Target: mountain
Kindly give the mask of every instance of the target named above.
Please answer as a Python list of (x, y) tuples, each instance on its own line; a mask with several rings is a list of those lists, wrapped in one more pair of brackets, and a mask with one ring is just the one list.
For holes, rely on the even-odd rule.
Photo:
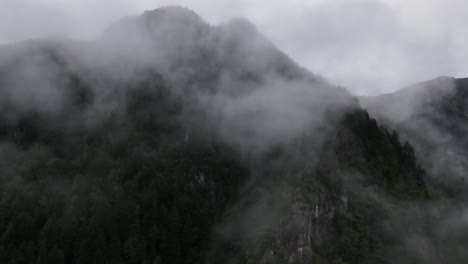
[(308, 263), (408, 263), (426, 256), (412, 249), (404, 228), (425, 232), (424, 220), (402, 217), (408, 215), (406, 208), (427, 203), (430, 197), (425, 181), (425, 171), (419, 164), (411, 145), (400, 141), (397, 133), (382, 126), (358, 105), (358, 101), (346, 91), (299, 66), (258, 31), (254, 25), (244, 19), (236, 19), (217, 26), (210, 25), (192, 11), (178, 7), (166, 7), (115, 22), (99, 39), (89, 42), (66, 40), (39, 40), (0, 47), (0, 260), (4, 263)]
[(468, 227), (462, 216), (466, 212), (468, 201), (466, 193), (467, 183), (466, 174), (468, 167), (468, 140), (466, 136), (468, 131), (468, 79), (459, 79), (447, 77), (439, 77), (439, 78), (414, 85), (391, 94), (374, 97), (360, 97), (361, 104), (382, 123), (395, 128), (404, 140), (408, 140), (414, 145), (416, 156), (428, 173), (426, 183), (433, 200), (423, 211), (426, 218), (431, 220), (428, 224), (429, 229), (433, 230), (431, 235), (417, 238), (431, 253), (427, 260), (448, 263), (459, 263), (464, 261), (468, 256), (462, 249), (468, 247), (468, 241), (464, 236)]
[(468, 129), (468, 79), (458, 79), (447, 77), (440, 77), (433, 80), (420, 83), (390, 94), (373, 97), (362, 97), (361, 102), (371, 113), (382, 121), (396, 128), (406, 139), (415, 144), (418, 156), (431, 173), (433, 179), (440, 185), (450, 184), (447, 190), (462, 195), (465, 182), (465, 173), (468, 168), (468, 140), (466, 136)]

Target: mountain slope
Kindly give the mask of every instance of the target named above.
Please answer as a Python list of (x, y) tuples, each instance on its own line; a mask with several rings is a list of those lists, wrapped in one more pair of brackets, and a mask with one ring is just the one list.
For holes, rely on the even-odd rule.
[(396, 128), (403, 139), (408, 140), (415, 146), (416, 155), (428, 172), (426, 182), (434, 201), (415, 210), (429, 220), (426, 224), (428, 229), (432, 230), (430, 235), (414, 234), (411, 239), (425, 244), (426, 252), (430, 252), (423, 262), (446, 263), (460, 263), (465, 261), (468, 257), (464, 250), (468, 245), (468, 241), (464, 236), (468, 227), (463, 216), (467, 210), (467, 197), (466, 193), (467, 185), (466, 173), (468, 169), (468, 142), (466, 137), (468, 130), (468, 79), (458, 79), (446, 77), (442, 77), (418, 84), (391, 94), (367, 98), (361, 98), (361, 103), (381, 122)]
[[(449, 184), (451, 189), (459, 194), (463, 191), (465, 173), (468, 168), (468, 141), (466, 137), (468, 130), (468, 79), (458, 79), (446, 77), (441, 77), (399, 91), (393, 94), (365, 98), (361, 98), (361, 103), (374, 115), (384, 122), (398, 129), (406, 139), (415, 144), (417, 148), (418, 155), (434, 177), (438, 184)], [(457, 184), (461, 190), (456, 190)]]
[(167, 7), (118, 21), (98, 40), (85, 43), (62, 40), (48, 40), (18, 44), (0, 49), (0, 173), (0, 260), (5, 263), (292, 263), (306, 263), (313, 260), (318, 263), (390, 263), (388, 256), (403, 238), (383, 227), (393, 216), (389, 208), (395, 204), (423, 203), (429, 197), (424, 181), (425, 172), (419, 165), (409, 144), (402, 145), (397, 135), (386, 130), (360, 108), (352, 96), (299, 66), (278, 49), (245, 20), (235, 20), (219, 26), (210, 26), (191, 11), (176, 7)]

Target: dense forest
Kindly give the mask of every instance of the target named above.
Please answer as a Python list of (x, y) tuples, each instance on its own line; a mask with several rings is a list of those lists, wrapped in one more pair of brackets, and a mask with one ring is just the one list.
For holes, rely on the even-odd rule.
[[(242, 20), (211, 28), (189, 10), (167, 8), (147, 12), (140, 17), (128, 18), (114, 25), (98, 44), (62, 42), (23, 43), (19, 49), (2, 47), (0, 71), (0, 172), (0, 262), (6, 263), (257, 263), (394, 263), (391, 254), (409, 255), (399, 263), (412, 263), (411, 253), (399, 248), (405, 237), (393, 230), (395, 211), (393, 206), (424, 203), (431, 199), (425, 181), (425, 172), (419, 164), (411, 145), (401, 140), (397, 132), (385, 128), (358, 106), (356, 100), (343, 89), (332, 85), (298, 66), (261, 36), (249, 22)], [(164, 50), (151, 58), (165, 63), (155, 65), (141, 60), (139, 52), (148, 43), (120, 42), (106, 50), (135, 50), (135, 57), (104, 56), (88, 62), (108, 44), (106, 38), (122, 41), (123, 32), (143, 26), (158, 38), (150, 47)], [(410, 221), (409, 227), (424, 228), (424, 222)], [(175, 53), (180, 55), (170, 59), (165, 57)]]
[[(3, 123), (2, 128), (2, 162), (1, 231), (1, 259), (6, 263), (202, 263), (217, 238), (212, 233), (213, 224), (229, 221), (227, 209), (240, 200), (250, 205), (247, 197), (254, 199), (257, 191), (274, 191), (271, 195), (286, 195), (289, 202), (282, 203), (281, 214), (270, 222), (280, 225), (280, 218), (288, 219), (292, 203), (305, 214), (318, 210), (323, 212), (308, 221), (316, 221), (318, 236), (324, 236), (322, 241), (309, 246), (321, 254), (311, 255), (328, 263), (339, 260), (345, 263), (361, 263), (365, 260), (383, 258), (386, 235), (379, 225), (379, 215), (386, 213), (379, 204), (358, 189), (352, 191), (344, 175), (362, 174), (364, 186), (375, 186), (377, 192), (384, 192), (395, 199), (410, 200), (422, 200), (427, 198), (423, 171), (417, 164), (410, 144), (401, 144), (396, 133), (391, 133), (381, 127), (362, 110), (355, 110), (340, 121), (337, 134), (324, 145), (322, 155), (317, 162), (312, 156), (317, 152), (306, 143), (307, 137), (287, 147), (273, 149), (254, 165), (250, 164), (228, 145), (215, 138), (195, 133), (186, 140), (185, 129), (171, 119), (171, 107), (175, 112), (178, 107), (167, 102), (162, 110), (161, 98), (150, 92), (142, 91), (131, 95), (127, 114), (121, 118), (113, 118), (91, 130), (64, 131), (53, 129), (37, 117), (25, 117), (14, 125)], [(249, 263), (262, 256), (268, 247), (275, 248), (279, 259), (284, 259), (298, 248), (297, 239), (304, 231), (302, 226), (289, 226), (277, 232), (269, 230), (254, 239), (265, 239), (254, 252), (246, 252), (242, 246), (237, 250), (232, 250), (240, 241), (225, 241), (226, 245), (215, 254), (216, 259), (230, 256), (230, 263)], [(252, 166), (263, 167), (264, 175), (248, 188), (244, 187), (252, 172)], [(278, 191), (273, 185), (288, 186), (289, 191), (300, 190), (291, 197)], [(280, 236), (280, 244), (274, 244), (269, 236)], [(259, 228), (273, 228), (276, 224), (270, 226), (262, 224)], [(251, 239), (253, 234), (242, 234)], [(268, 197), (272, 202), (278, 197)], [(292, 147), (301, 146), (299, 151)], [(289, 175), (296, 173), (301, 177)]]

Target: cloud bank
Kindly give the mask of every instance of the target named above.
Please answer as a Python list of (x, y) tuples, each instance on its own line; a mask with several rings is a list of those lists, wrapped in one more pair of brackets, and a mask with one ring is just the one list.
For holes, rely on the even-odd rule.
[(457, 77), (468, 76), (468, 36), (465, 32), (465, 19), (468, 15), (468, 2), (460, 0), (407, 1), (373, 0), (332, 1), (316, 0), (311, 1), (297, 0), (288, 1), (270, 0), (251, 1), (247, 0), (234, 1), (182, 0), (136, 0), (81, 0), (2, 0), (0, 4), (0, 44), (27, 39), (53, 35), (68, 36), (80, 39), (94, 39), (113, 22), (123, 16), (139, 14), (146, 10), (170, 4), (181, 5), (194, 10), (211, 23), (216, 24), (234, 17), (245, 17), (252, 21), (283, 50), (294, 59), (315, 73), (320, 74), (358, 94), (376, 94), (390, 92), (412, 83), (445, 75)]

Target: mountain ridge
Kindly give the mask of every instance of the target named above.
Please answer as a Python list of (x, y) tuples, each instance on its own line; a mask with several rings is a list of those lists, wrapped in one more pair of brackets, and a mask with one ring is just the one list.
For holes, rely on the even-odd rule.
[(361, 104), (365, 107), (375, 116), (383, 122), (394, 127), (402, 133), (405, 137), (416, 145), (418, 154), (421, 159), (436, 178), (452, 177), (463, 179), (463, 169), (466, 165), (467, 154), (465, 150), (468, 145), (464, 136), (468, 130), (468, 109), (466, 108), (468, 96), (468, 78), (457, 78), (443, 77), (420, 83), (407, 89), (402, 90), (393, 94), (373, 97), (360, 98)]
[[(391, 255), (422, 257), (405, 244), (407, 238), (399, 221), (406, 211), (391, 210), (401, 204), (408, 206), (427, 202), (430, 196), (425, 184), (425, 170), (420, 167), (410, 144), (401, 142), (397, 134), (382, 126), (365, 111), (349, 93), (302, 68), (262, 36), (243, 38), (243, 31), (251, 32), (251, 26), (235, 23), (218, 31), (210, 26), (185, 25), (185, 17), (174, 24), (172, 15), (162, 9), (128, 20), (96, 41), (81, 45), (49, 46), (38, 48), (20, 47), (0, 68), (0, 147), (0, 208), (0, 261), (24, 263), (242, 263), (391, 263)], [(407, 224), (419, 232), (425, 225), (408, 218)], [(190, 11), (175, 9), (176, 15), (189, 16), (198, 21)]]

